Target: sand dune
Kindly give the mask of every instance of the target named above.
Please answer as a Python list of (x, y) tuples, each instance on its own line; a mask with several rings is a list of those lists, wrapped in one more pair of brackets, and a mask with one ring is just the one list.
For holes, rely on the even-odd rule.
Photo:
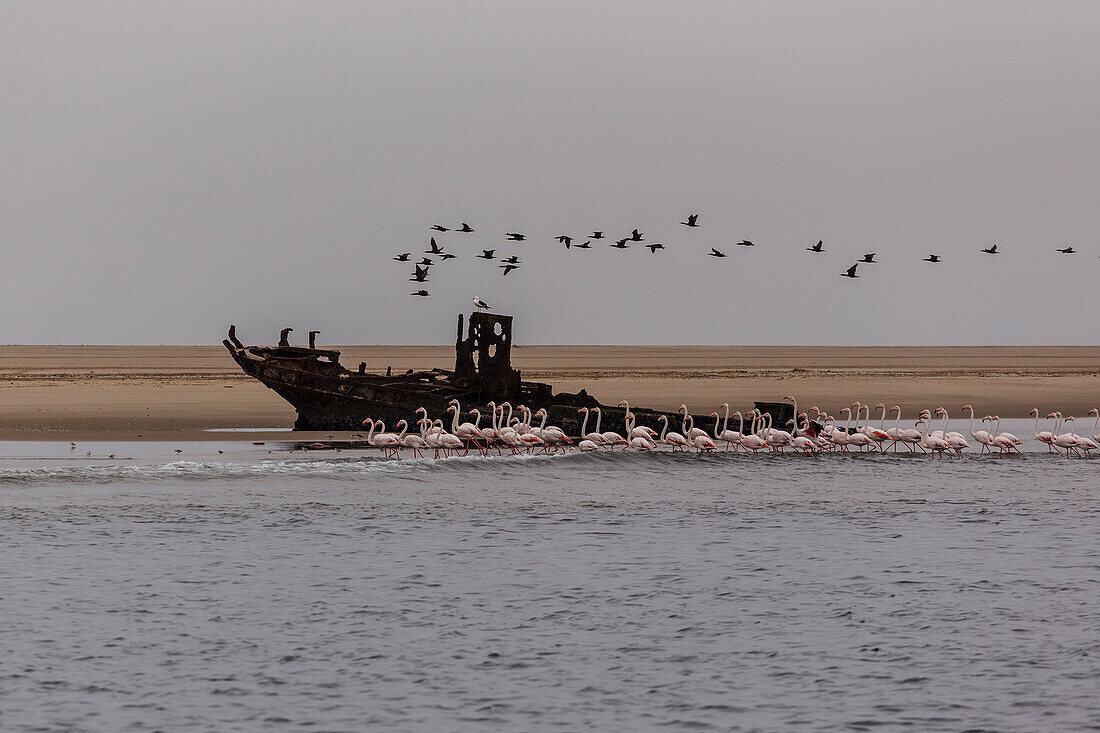
[[(1100, 347), (644, 347), (530, 346), (514, 348), (513, 363), (527, 379), (551, 382), (557, 390), (575, 391), (584, 388), (602, 401), (613, 403), (625, 398), (638, 405), (673, 410), (682, 402), (696, 412), (707, 412), (726, 400), (736, 408), (750, 406), (753, 400), (775, 400), (794, 393), (803, 405), (817, 404), (832, 413), (855, 400), (901, 405), (908, 416), (925, 407), (945, 406), (955, 415), (966, 400), (983, 412), (998, 412), (1004, 417), (1025, 417), (1032, 406), (1079, 415), (1100, 404)], [(222, 347), (0, 346), (0, 439), (169, 439), (226, 437), (204, 432), (212, 428), (266, 428), (292, 425), (295, 411), (276, 395), (240, 372)], [(371, 372), (453, 366), (453, 347), (341, 346), (343, 364), (353, 369), (362, 360)]]

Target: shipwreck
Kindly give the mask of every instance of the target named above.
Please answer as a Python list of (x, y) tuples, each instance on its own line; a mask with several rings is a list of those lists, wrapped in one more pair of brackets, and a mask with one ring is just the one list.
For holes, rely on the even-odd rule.
[[(550, 384), (522, 380), (520, 371), (511, 367), (513, 317), (479, 311), (470, 315), (465, 335), (463, 315), (459, 314), (454, 370), (437, 369), (380, 374), (367, 372), (364, 362), (354, 372), (341, 365), (339, 350), (316, 348), (317, 331), (309, 331), (309, 347), (291, 346), (288, 340), (289, 328), (283, 329), (278, 346), (246, 346), (238, 340), (234, 325), (223, 343), (241, 369), (289, 402), (298, 411), (294, 429), (308, 431), (360, 430), (363, 419), (383, 420), (391, 427), (402, 419), (415, 426), (417, 408), (424, 407), (432, 417), (445, 417), (449, 401), (459, 399), (464, 411), (478, 408), (488, 421), (488, 402), (526, 405), (533, 410), (547, 409), (550, 423), (558, 425), (571, 436), (578, 435), (581, 425), (578, 410), (583, 407), (601, 407), (605, 429), (624, 432), (624, 409), (601, 404), (584, 390), (577, 393), (555, 393)], [(775, 424), (782, 425), (794, 415), (789, 403), (755, 403), (763, 412), (771, 413)], [(639, 425), (656, 428), (659, 415), (672, 413), (631, 406)], [(695, 426), (709, 428), (707, 416), (693, 415)]]

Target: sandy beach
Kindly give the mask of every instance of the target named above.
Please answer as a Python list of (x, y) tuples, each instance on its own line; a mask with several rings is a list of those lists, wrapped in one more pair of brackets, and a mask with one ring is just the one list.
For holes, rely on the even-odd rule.
[[(901, 405), (906, 416), (914, 416), (919, 409), (944, 405), (956, 417), (963, 402), (972, 402), (978, 411), (1024, 418), (1033, 406), (1080, 416), (1100, 403), (1100, 347), (646, 347), (526, 346), (513, 349), (513, 362), (527, 379), (550, 382), (557, 390), (574, 391), (584, 388), (606, 404), (626, 398), (636, 405), (672, 410), (684, 402), (695, 412), (707, 412), (726, 400), (736, 409), (750, 406), (753, 400), (776, 400), (793, 393), (804, 407), (815, 403), (832, 413), (856, 400)], [(254, 439), (280, 437), (268, 429), (291, 427), (295, 411), (274, 393), (240, 372), (222, 347), (162, 346), (1, 346), (0, 351), (0, 439), (50, 440), (226, 438), (226, 434), (210, 430), (233, 428), (240, 437)], [(366, 362), (369, 371), (453, 366), (453, 347), (345, 346), (340, 348), (345, 366)]]

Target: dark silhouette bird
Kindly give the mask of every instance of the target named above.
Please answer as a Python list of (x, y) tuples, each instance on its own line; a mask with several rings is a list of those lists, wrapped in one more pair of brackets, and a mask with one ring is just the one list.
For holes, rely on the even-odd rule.
[(464, 233), (470, 233), (476, 231), (467, 224), (468, 223), (463, 222), (461, 227), (456, 231)]
[(503, 258), (502, 261), (503, 262), (511, 264), (519, 264), (520, 260), (518, 256), (513, 255), (507, 258)]
[(458, 257), (457, 255), (450, 253), (443, 252), (440, 257), (441, 261), (444, 261)]
[(409, 294), (413, 296), (427, 297), (431, 294), (426, 290), (422, 289)]
[(525, 241), (527, 237), (523, 234), (510, 232), (505, 234), (507, 238), (512, 241)]
[(610, 245), (611, 247), (620, 249), (624, 249), (628, 248), (627, 239), (621, 239)]
[(934, 254), (930, 254), (928, 257), (923, 260), (932, 263), (939, 263), (941, 260), (939, 255)]
[(739, 247), (740, 246), (744, 246), (749, 247), (755, 246), (753, 242), (749, 240), (741, 240), (743, 241), (737, 243)]
[(409, 281), (422, 282), (426, 282), (429, 274), (429, 269), (426, 267), (421, 267), (416, 264), (414, 276)]
[(654, 253), (659, 249), (665, 249), (664, 245), (660, 243), (654, 243), (652, 244), (644, 245), (652, 252), (650, 253)]
[(644, 235), (636, 228), (634, 228), (630, 239), (637, 242), (644, 241)]
[(997, 246), (998, 245), (994, 244), (988, 248), (983, 248), (981, 251), (988, 254), (998, 254), (997, 250)]
[(817, 244), (813, 245), (807, 249), (807, 251), (818, 252), (818, 253), (823, 252), (823, 241), (819, 240)]
[(877, 253), (867, 253), (863, 255), (863, 259), (858, 262), (865, 263), (875, 263), (874, 257), (875, 257)]
[(478, 311), (485, 310), (489, 310), (490, 306), (479, 298), (478, 296), (473, 296), (472, 300), (474, 303)]
[(432, 229), (441, 232), (445, 232), (449, 231), (449, 229), (440, 225), (434, 225), (430, 228)]
[(417, 264), (425, 266), (429, 266), (433, 264), (433, 260), (427, 257), (425, 257), (421, 259), (421, 261)]
[(572, 237), (565, 235), (559, 235), (557, 238), (558, 241), (566, 246), (567, 249), (569, 249), (571, 245), (572, 241)]
[(720, 251), (715, 248), (711, 248), (711, 250), (707, 255), (719, 258), (723, 258), (727, 256), (725, 253)]
[(519, 269), (519, 266), (514, 264), (506, 264), (498, 266), (504, 270), (503, 275), (506, 276), (510, 271), (514, 270)]
[(686, 221), (681, 222), (681, 224), (690, 227), (698, 227), (699, 225), (697, 224), (698, 214), (693, 213), (688, 216)]
[(575, 245), (577, 247), (575, 248), (583, 249), (587, 249), (591, 248), (591, 240), (587, 240), (583, 243)]
[(1055, 251), (1065, 254), (1073, 254), (1077, 251), (1071, 246), (1064, 248), (1060, 248)]
[(411, 256), (411, 252), (407, 252), (405, 253), (401, 253), (391, 259), (401, 262), (408, 262)]
[(603, 239), (604, 237), (604, 232), (602, 231), (594, 231), (591, 235), (591, 239)]
[(483, 259), (490, 260), (494, 259), (495, 253), (495, 249), (489, 250), (482, 250), (482, 254), (476, 257)]
[(859, 263), (854, 264), (843, 273), (840, 273), (840, 275), (845, 277), (852, 278), (856, 278), (860, 277), (856, 273), (857, 268)]
[(427, 254), (434, 254), (438, 255), (444, 251), (442, 249), (437, 243), (433, 236), (430, 240), (430, 249), (423, 251)]

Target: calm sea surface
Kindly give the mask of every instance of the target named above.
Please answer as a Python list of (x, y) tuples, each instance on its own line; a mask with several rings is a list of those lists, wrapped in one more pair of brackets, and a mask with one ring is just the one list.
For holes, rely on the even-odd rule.
[(1100, 725), (1100, 461), (1048, 456), (1023, 422), (1004, 425), (1031, 442), (1027, 455), (1006, 459), (969, 455), (956, 462), (909, 456), (614, 455), (387, 461), (365, 451), (294, 451), (290, 443), (115, 444), (3, 443), (0, 451), (0, 730), (532, 730), (753, 729), (1078, 730)]

